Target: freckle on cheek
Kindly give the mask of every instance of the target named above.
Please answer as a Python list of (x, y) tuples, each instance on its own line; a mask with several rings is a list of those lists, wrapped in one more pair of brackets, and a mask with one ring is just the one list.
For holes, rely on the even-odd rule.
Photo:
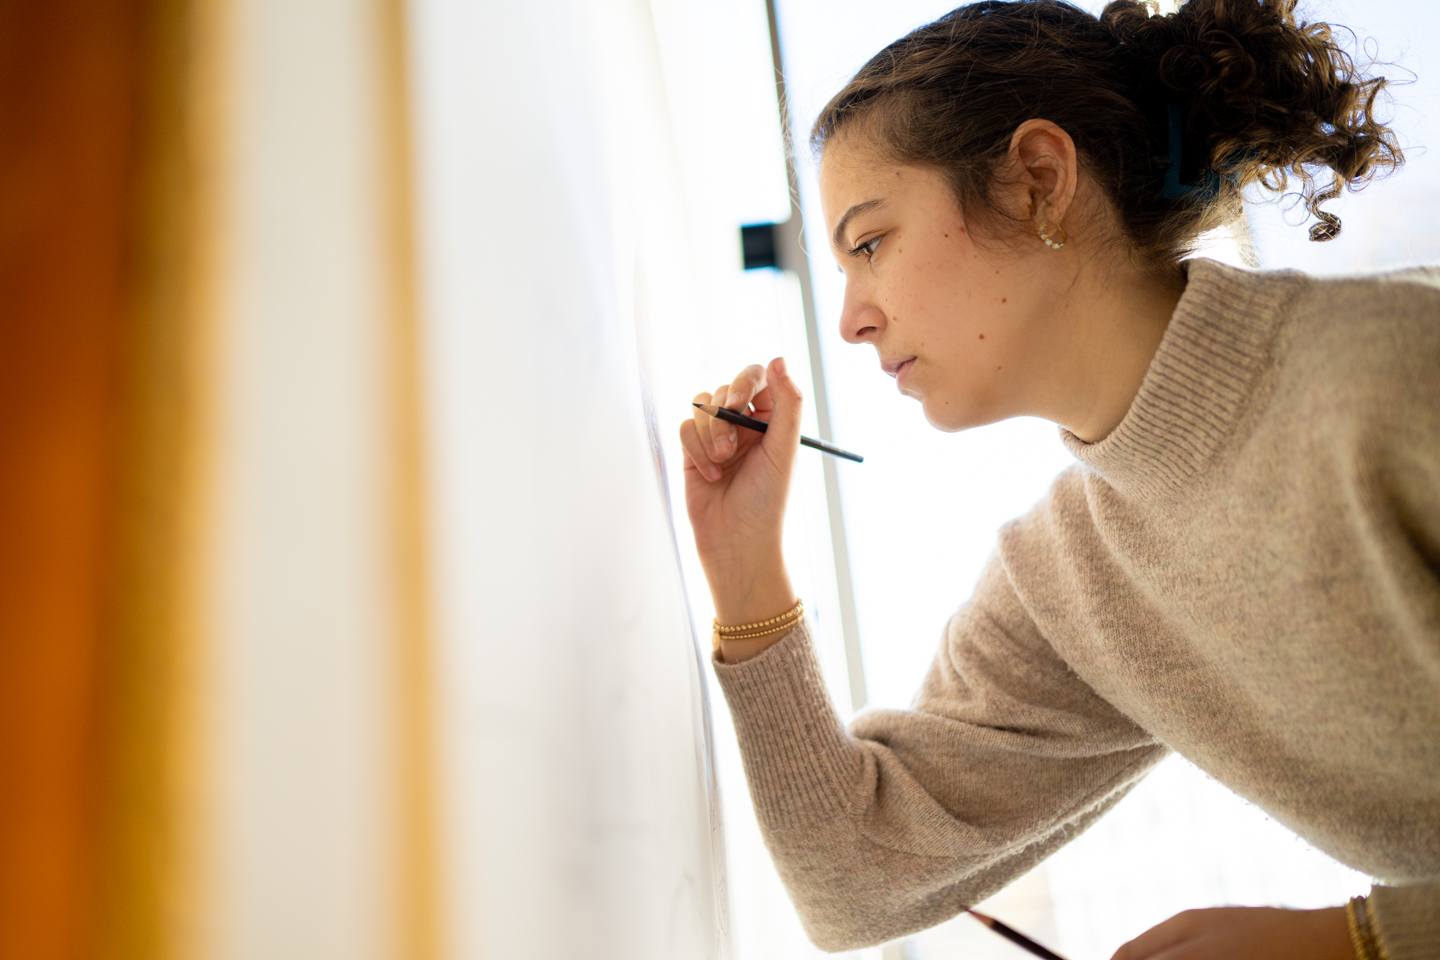
[(980, 340), (986, 339), (983, 333), (978, 335)]
[(1002, 297), (1001, 302), (1002, 304), (1008, 302), (1007, 298)]

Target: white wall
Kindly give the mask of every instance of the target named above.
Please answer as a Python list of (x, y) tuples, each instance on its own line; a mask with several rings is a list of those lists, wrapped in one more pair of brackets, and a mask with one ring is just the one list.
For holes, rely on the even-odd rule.
[[(432, 486), (446, 939), (454, 958), (584, 957), (671, 960), (722, 956), (724, 949), (723, 847), (707, 744), (706, 686), (666, 512), (665, 479), (645, 423), (640, 335), (654, 364), (659, 331), (697, 310), (691, 245), (653, 22), (644, 0), (544, 4), (418, 0), (413, 8), (421, 246)], [(674, 408), (656, 414), (667, 437), (674, 431)]]

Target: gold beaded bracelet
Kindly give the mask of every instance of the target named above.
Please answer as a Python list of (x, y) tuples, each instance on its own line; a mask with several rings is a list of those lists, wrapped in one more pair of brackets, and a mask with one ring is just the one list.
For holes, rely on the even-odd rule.
[(732, 626), (721, 626), (716, 618), (713, 622), (712, 645), (718, 651), (722, 640), (736, 641), (759, 638), (788, 630), (802, 618), (804, 610), (802, 600), (797, 600), (794, 606), (779, 616), (755, 623)]
[(803, 613), (803, 600), (797, 599), (796, 603), (789, 609), (780, 615), (763, 621), (748, 624), (731, 626), (723, 626), (718, 621), (718, 617), (714, 621), (714, 629), (723, 636), (729, 637), (736, 634), (745, 633), (786, 621), (798, 619)]
[(1363, 895), (1349, 899), (1346, 905), (1346, 911), (1351, 937), (1357, 960), (1388, 960), (1387, 953), (1380, 941), (1374, 925), (1374, 919), (1369, 910), (1367, 900)]
[(767, 636), (787, 630), (802, 619), (798, 616), (768, 629), (746, 633), (734, 634), (727, 633), (723, 634), (716, 633), (723, 640), (741, 640), (757, 638)]

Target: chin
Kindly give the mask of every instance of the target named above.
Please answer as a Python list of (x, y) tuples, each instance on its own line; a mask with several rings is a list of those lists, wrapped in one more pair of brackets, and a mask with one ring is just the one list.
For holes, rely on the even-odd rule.
[(922, 409), (927, 420), (934, 428), (943, 432), (957, 432), (995, 422), (1004, 417), (987, 414), (983, 408), (974, 404), (966, 404), (950, 401), (921, 399)]
[(944, 432), (957, 432), (981, 424), (959, 414), (960, 412), (949, 406), (925, 403), (922, 407), (926, 419), (932, 427)]

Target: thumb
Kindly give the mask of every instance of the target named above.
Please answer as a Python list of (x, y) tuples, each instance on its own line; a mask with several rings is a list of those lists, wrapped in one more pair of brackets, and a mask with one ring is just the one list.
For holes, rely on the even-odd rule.
[(775, 358), (768, 366), (767, 377), (774, 404), (770, 414), (766, 439), (771, 438), (785, 450), (798, 446), (803, 405), (803, 395), (798, 385), (789, 375), (784, 358)]

